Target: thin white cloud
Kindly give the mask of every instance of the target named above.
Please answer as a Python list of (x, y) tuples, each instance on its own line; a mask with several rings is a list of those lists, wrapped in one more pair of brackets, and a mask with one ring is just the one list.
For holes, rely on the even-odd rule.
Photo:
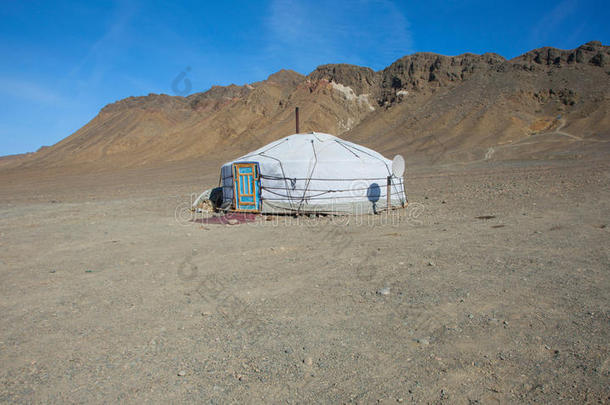
[(388, 0), (343, 0), (330, 3), (319, 1), (291, 0), (272, 0), (266, 23), (267, 33), (266, 55), (276, 59), (288, 60), (297, 69), (310, 69), (312, 64), (344, 62), (371, 65), (376, 68), (383, 67), (411, 51), (413, 43), (408, 21), (395, 4)]
[(104, 73), (107, 67), (112, 61), (111, 55), (124, 43), (125, 31), (134, 13), (134, 9), (123, 2), (118, 7), (113, 14), (112, 23), (108, 28), (89, 48), (87, 52), (73, 68), (69, 73), (68, 77), (79, 76), (87, 67), (93, 80), (100, 80)]
[(536, 47), (548, 42), (549, 38), (556, 37), (557, 31), (560, 26), (576, 8), (577, 4), (576, 0), (563, 0), (547, 13), (540, 20), (532, 29), (530, 35), (530, 39), (532, 43), (532, 46)]
[(62, 103), (65, 101), (59, 94), (52, 90), (34, 82), (17, 78), (0, 78), (0, 94), (32, 102), (46, 104), (55, 104)]

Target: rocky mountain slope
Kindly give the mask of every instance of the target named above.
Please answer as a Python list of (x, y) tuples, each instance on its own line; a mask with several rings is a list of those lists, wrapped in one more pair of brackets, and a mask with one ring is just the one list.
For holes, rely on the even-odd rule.
[(307, 76), (291, 71), (281, 70), (263, 81), (242, 86), (216, 86), (205, 92), (184, 97), (152, 94), (124, 99), (104, 107), (94, 119), (75, 133), (54, 145), (24, 156), (0, 161), (0, 167), (50, 167), (80, 164), (114, 167), (124, 167), (205, 157), (229, 158), (294, 132), (294, 106), (301, 108), (301, 131), (328, 132), (376, 149), (389, 156), (400, 152), (411, 162), (441, 162), (495, 159), (580, 157), (607, 152), (610, 139), (610, 47), (597, 42), (590, 42), (573, 50), (537, 49), (508, 61), (498, 54), (465, 54), (451, 57), (428, 53), (418, 53), (401, 58), (385, 69), (376, 72), (368, 68), (342, 64), (320, 66)]

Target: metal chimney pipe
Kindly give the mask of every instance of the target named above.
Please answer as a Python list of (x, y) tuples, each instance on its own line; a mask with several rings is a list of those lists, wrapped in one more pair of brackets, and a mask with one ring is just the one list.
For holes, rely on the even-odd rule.
[(296, 127), (296, 133), (298, 134), (300, 132), (299, 127), (299, 107), (295, 107), (295, 111)]

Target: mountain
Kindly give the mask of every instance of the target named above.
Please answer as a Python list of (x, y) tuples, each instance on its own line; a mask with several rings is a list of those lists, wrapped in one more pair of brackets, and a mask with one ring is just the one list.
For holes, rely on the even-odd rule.
[(125, 167), (205, 157), (229, 158), (294, 132), (294, 107), (301, 107), (301, 132), (313, 131), (328, 132), (378, 150), (388, 156), (401, 153), (411, 162), (443, 162), (491, 159), (554, 158), (585, 156), (608, 152), (610, 136), (610, 48), (595, 40), (572, 50), (561, 50), (547, 47), (533, 50), (511, 60), (493, 53), (446, 56), (429, 53), (417, 53), (403, 57), (381, 71), (345, 64), (321, 65), (307, 76), (288, 70), (278, 71), (263, 81), (245, 85), (215, 86), (207, 91), (184, 97), (161, 94), (127, 98), (105, 106), (94, 119), (73, 134), (54, 145), (29, 154), (0, 160), (0, 167), (54, 167), (70, 165), (88, 165), (104, 167)]

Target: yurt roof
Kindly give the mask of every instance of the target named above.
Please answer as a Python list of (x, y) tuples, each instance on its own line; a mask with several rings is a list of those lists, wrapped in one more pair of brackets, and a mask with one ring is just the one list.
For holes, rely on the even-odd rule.
[(383, 162), (388, 168), (391, 168), (391, 162), (378, 152), (360, 145), (350, 142), (329, 134), (316, 132), (309, 132), (311, 133), (295, 134), (282, 138), (234, 160), (232, 162), (255, 160), (262, 158), (278, 159), (283, 162), (298, 161), (298, 162), (309, 161), (314, 158), (320, 161), (354, 161), (354, 160)]

